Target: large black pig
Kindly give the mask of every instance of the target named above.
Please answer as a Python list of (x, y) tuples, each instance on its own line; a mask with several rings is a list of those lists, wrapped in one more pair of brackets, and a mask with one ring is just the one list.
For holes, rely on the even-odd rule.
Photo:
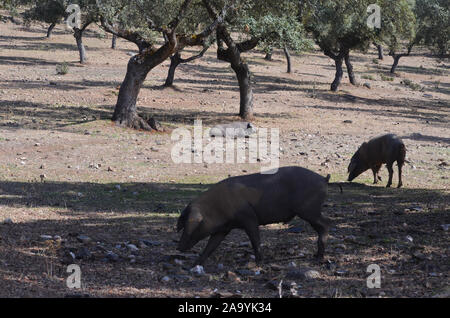
[(386, 187), (390, 187), (392, 183), (393, 173), (393, 164), (396, 160), (398, 167), (398, 178), (399, 176), (398, 188), (402, 187), (402, 167), (405, 161), (406, 149), (404, 143), (395, 134), (389, 134), (380, 136), (363, 143), (352, 157), (348, 169), (349, 176), (347, 181), (351, 181), (370, 168), (372, 170), (375, 184), (382, 178), (377, 176), (382, 164), (385, 163), (389, 173), (389, 179)]
[(188, 250), (201, 240), (210, 236), (206, 247), (197, 260), (195, 264), (202, 264), (231, 230), (236, 228), (243, 229), (249, 237), (255, 254), (255, 259), (258, 263), (263, 259), (260, 250), (260, 241), (259, 226), (273, 223), (286, 222), (297, 216), (309, 222), (318, 233), (318, 251), (316, 255), (319, 259), (323, 258), (325, 246), (327, 240), (330, 221), (320, 214), (327, 192), (327, 186), (329, 179), (304, 168), (298, 167), (282, 167), (274, 174), (253, 174), (228, 178), (214, 185), (210, 189), (203, 193), (186, 207), (178, 219), (177, 230), (183, 232), (177, 248), (183, 252)]

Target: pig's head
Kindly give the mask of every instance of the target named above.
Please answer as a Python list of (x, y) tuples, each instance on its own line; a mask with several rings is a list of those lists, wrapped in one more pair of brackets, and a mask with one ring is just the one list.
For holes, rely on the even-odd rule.
[(367, 150), (367, 146), (368, 146), (366, 142), (364, 142), (360, 147), (356, 153), (354, 154), (348, 167), (348, 172), (349, 174), (348, 181), (351, 181), (360, 175), (360, 174), (369, 169), (369, 164), (368, 166), (366, 158)]
[(184, 252), (190, 249), (197, 243), (202, 239), (208, 235), (204, 228), (203, 216), (199, 208), (193, 207), (189, 204), (179, 217), (177, 225), (177, 232), (183, 231), (182, 235), (179, 242), (177, 249), (182, 252)]

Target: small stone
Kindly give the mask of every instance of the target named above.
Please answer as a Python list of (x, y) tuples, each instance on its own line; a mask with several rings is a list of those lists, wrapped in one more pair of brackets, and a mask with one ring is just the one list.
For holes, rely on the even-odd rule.
[(448, 231), (450, 227), (450, 224), (443, 224), (441, 225), (440, 226), (443, 231)]
[(40, 238), (45, 241), (52, 240), (53, 240), (53, 236), (49, 235), (40, 235)]
[(203, 266), (199, 265), (194, 266), (196, 267), (191, 268), (190, 272), (195, 275), (198, 276), (202, 276), (206, 274), (204, 270)]
[(135, 252), (139, 251), (139, 249), (133, 244), (128, 244), (127, 247), (130, 251)]
[(171, 280), (169, 276), (165, 276), (161, 278), (161, 281), (164, 282), (169, 282)]
[(412, 236), (409, 235), (408, 234), (405, 238), (407, 242), (412, 243), (413, 241), (413, 240)]
[(224, 265), (221, 263), (220, 262), (217, 266), (217, 269), (220, 271), (224, 270)]
[(111, 169), (113, 168), (109, 166), (107, 169), (108, 172), (112, 172), (115, 170)]
[(344, 120), (343, 123), (347, 123), (350, 124), (354, 122), (351, 120)]
[(241, 282), (240, 278), (236, 275), (237, 274), (231, 271), (228, 271), (226, 275), (227, 279), (233, 282)]
[(299, 226), (295, 227), (292, 227), (286, 230), (289, 233), (300, 233), (302, 230), (303, 229)]
[(12, 219), (10, 218), (6, 218), (3, 222), (3, 224), (13, 224), (14, 223)]
[(119, 260), (119, 256), (111, 251), (109, 251), (106, 255), (106, 259), (111, 261), (116, 262)]
[(140, 242), (141, 242), (147, 246), (159, 246), (162, 244), (158, 241), (149, 240), (145, 239), (141, 239)]
[(336, 270), (335, 273), (335, 275), (339, 276), (343, 276), (347, 274), (349, 272), (345, 270)]
[(371, 89), (371, 84), (367, 82), (366, 82), (362, 85), (365, 87), (369, 89)]
[(85, 244), (87, 244), (91, 242), (92, 240), (91, 238), (85, 235), (81, 234), (82, 235), (77, 236), (77, 240), (82, 243)]

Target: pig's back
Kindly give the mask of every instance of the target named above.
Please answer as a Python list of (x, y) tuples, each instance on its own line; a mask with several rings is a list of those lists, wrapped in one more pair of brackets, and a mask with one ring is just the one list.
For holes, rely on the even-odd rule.
[(327, 187), (326, 179), (322, 176), (314, 172), (304, 168), (298, 167), (284, 167), (279, 169), (276, 174), (254, 174), (234, 177), (226, 179), (216, 184), (218, 190), (220, 189), (229, 193), (228, 200), (233, 200), (232, 205), (239, 204), (250, 204), (257, 214), (260, 224), (289, 221), (301, 207), (304, 201), (318, 195), (325, 196)]

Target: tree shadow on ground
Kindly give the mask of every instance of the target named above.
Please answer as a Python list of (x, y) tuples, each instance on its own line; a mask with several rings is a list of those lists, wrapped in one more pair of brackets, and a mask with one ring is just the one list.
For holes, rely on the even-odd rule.
[[(339, 270), (345, 275), (338, 285), (347, 293), (354, 289), (355, 282), (361, 284), (365, 281), (367, 264), (375, 262), (381, 266), (383, 273), (394, 268), (398, 274), (397, 279), (385, 279), (384, 284), (394, 287), (400, 282), (407, 287), (392, 292), (411, 297), (420, 287), (419, 280), (423, 280), (422, 272), (447, 272), (448, 264), (439, 251), (446, 248), (445, 232), (440, 229), (440, 224), (450, 223), (447, 203), (450, 198), (448, 192), (436, 189), (388, 189), (355, 183), (344, 184), (344, 194), (331, 187), (323, 213), (332, 219), (331, 237), (326, 251), (327, 263), (319, 265), (312, 260), (312, 254), (316, 249), (316, 233), (306, 222), (295, 218), (290, 224), (301, 228), (299, 233), (291, 233), (284, 228), (261, 227), (261, 234), (265, 260), (261, 277), (248, 280), (244, 274), (239, 274), (246, 284), (221, 279), (209, 280), (208, 276), (195, 278), (189, 271), (195, 254), (181, 254), (176, 251), (176, 241), (180, 238), (174, 229), (179, 210), (208, 187), (200, 184), (134, 183), (101, 184), (56, 182), (35, 183), (0, 181), (0, 208), (16, 208), (21, 211), (47, 208), (65, 217), (57, 220), (39, 218), (0, 226), (0, 277), (3, 283), (0, 292), (2, 296), (38, 296), (57, 297), (75, 293), (65, 285), (67, 263), (63, 261), (65, 251), (72, 251), (76, 254), (84, 247), (90, 250), (91, 256), (71, 261), (81, 266), (84, 288), (80, 293), (86, 292), (93, 296), (162, 296), (208, 295), (208, 288), (226, 290), (239, 288), (244, 295), (267, 295), (266, 282), (274, 277), (282, 277), (287, 273), (271, 270), (273, 264), (284, 264), (293, 260), (304, 266), (314, 266), (324, 275), (321, 279), (301, 282), (303, 296), (321, 295), (329, 297), (331, 278)], [(242, 230), (232, 232), (205, 264), (206, 272), (220, 276), (216, 264), (223, 263), (226, 270), (234, 271), (244, 266), (252, 252), (251, 248), (242, 242), (249, 241)], [(130, 263), (127, 250), (114, 247), (127, 241), (137, 245), (140, 239), (151, 240), (150, 247), (140, 249), (135, 263)], [(61, 236), (65, 243), (61, 245), (54, 241), (44, 241), (39, 237), (44, 234)], [(307, 252), (306, 258), (297, 258), (289, 251), (298, 245)], [(103, 260), (108, 249), (120, 255), (117, 262)], [(80, 234), (85, 234), (93, 240), (93, 244), (83, 245), (75, 238)], [(183, 266), (172, 265), (174, 257), (183, 260)], [(173, 278), (167, 283), (162, 283), (161, 278), (166, 275)], [(198, 253), (206, 242), (202, 242), (193, 251)], [(411, 254), (418, 251), (424, 255), (411, 258)], [(404, 238), (409, 235), (414, 239), (414, 245)], [(343, 241), (347, 247), (344, 253), (340, 250)], [(351, 258), (350, 264), (342, 259)]]
[(411, 133), (413, 134), (403, 136), (400, 138), (405, 139), (407, 139), (419, 141), (434, 142), (450, 144), (450, 138), (442, 137), (435, 136), (423, 135), (419, 133)]
[[(434, 101), (430, 101), (424, 104), (423, 100), (409, 99), (390, 99), (386, 98), (380, 99), (355, 96), (347, 93), (342, 93), (338, 94), (325, 91), (318, 91), (316, 97), (323, 100), (330, 101), (336, 105), (315, 105), (295, 106), (298, 107), (303, 107), (333, 110), (340, 110), (354, 112), (370, 113), (376, 116), (391, 117), (395, 116), (437, 123), (438, 124), (446, 124), (448, 121), (448, 115), (449, 111), (447, 105)], [(336, 103), (350, 103), (348, 102), (361, 104), (367, 106), (382, 106), (388, 108), (384, 110), (358, 107), (345, 107)]]
[(69, 106), (56, 104), (52, 105), (22, 101), (0, 101), (0, 118), (4, 117), (4, 121), (0, 122), (0, 127), (4, 128), (19, 129), (19, 128), (49, 130), (58, 129), (101, 119), (111, 119), (112, 109), (104, 110), (96, 108), (77, 106)]

